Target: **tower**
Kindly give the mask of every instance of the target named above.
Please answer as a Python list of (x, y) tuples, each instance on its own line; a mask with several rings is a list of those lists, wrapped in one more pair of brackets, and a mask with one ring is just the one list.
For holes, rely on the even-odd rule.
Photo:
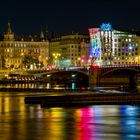
[(4, 34), (4, 41), (14, 41), (14, 33), (12, 31), (10, 22), (8, 22), (7, 29), (5, 33)]
[(40, 36), (40, 40), (43, 41), (44, 41), (44, 37), (45, 39), (43, 31), (41, 31)]

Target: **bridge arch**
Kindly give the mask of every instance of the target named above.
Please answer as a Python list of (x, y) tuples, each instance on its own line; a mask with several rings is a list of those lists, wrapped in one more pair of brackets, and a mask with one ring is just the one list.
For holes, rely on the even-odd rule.
[(139, 69), (131, 68), (127, 67), (129, 68), (125, 67), (127, 68), (113, 68), (106, 71), (102, 71), (102, 69), (100, 73), (101, 76), (105, 76), (114, 72), (118, 72), (118, 71), (122, 73), (123, 71), (127, 72), (125, 71), (130, 72), (136, 74), (140, 73), (140, 70)]
[(85, 72), (74, 70), (68, 71), (64, 71), (60, 70), (62, 71), (55, 71), (43, 73), (41, 75), (42, 79), (43, 77), (46, 81), (51, 82), (53, 82), (57, 84), (63, 84), (70, 85), (72, 83), (76, 83), (77, 87), (84, 86), (84, 87), (88, 87), (89, 85), (89, 78), (88, 74), (85, 73)]
[(121, 85), (130, 86), (128, 87), (132, 88), (136, 87), (137, 83), (137, 76), (140, 72), (140, 70), (132, 67), (133, 68), (129, 67), (120, 67), (118, 68), (112, 68), (105, 70), (100, 70), (99, 75), (99, 77), (98, 82), (101, 83), (105, 83), (105, 81), (109, 83), (109, 82), (113, 84), (114, 83), (116, 83)]

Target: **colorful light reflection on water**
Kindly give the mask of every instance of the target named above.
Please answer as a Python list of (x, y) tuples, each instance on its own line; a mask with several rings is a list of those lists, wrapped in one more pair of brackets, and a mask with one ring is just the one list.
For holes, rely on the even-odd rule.
[(126, 105), (120, 106), (116, 105), (92, 106), (81, 108), (41, 108), (40, 105), (24, 105), (24, 97), (28, 95), (32, 95), (34, 93), (12, 93), (4, 92), (0, 94), (0, 138), (3, 140), (45, 140), (104, 140), (118, 140), (122, 139), (127, 140), (135, 140), (140, 139), (140, 106), (132, 106)]

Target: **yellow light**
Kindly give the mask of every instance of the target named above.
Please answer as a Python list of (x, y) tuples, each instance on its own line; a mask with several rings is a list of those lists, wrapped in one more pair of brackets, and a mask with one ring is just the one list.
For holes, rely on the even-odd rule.
[(50, 77), (52, 75), (47, 75), (47, 77)]
[(78, 60), (80, 61), (81, 58), (79, 56)]

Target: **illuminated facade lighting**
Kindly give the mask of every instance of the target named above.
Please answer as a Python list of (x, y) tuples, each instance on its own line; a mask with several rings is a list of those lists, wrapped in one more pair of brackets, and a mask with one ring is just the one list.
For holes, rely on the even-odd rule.
[[(140, 42), (138, 41), (140, 37), (135, 34), (133, 34), (126, 32), (116, 30), (112, 29), (112, 28), (111, 24), (107, 23), (103, 23), (100, 27), (101, 28), (91, 28), (89, 29), (90, 39), (90, 57), (93, 62), (92, 63), (92, 64), (101, 65), (106, 65), (125, 64), (139, 64), (140, 62), (140, 60), (138, 59), (134, 59), (138, 56), (139, 52), (139, 48)], [(132, 58), (130, 59), (124, 59), (128, 57), (129, 56)]]

